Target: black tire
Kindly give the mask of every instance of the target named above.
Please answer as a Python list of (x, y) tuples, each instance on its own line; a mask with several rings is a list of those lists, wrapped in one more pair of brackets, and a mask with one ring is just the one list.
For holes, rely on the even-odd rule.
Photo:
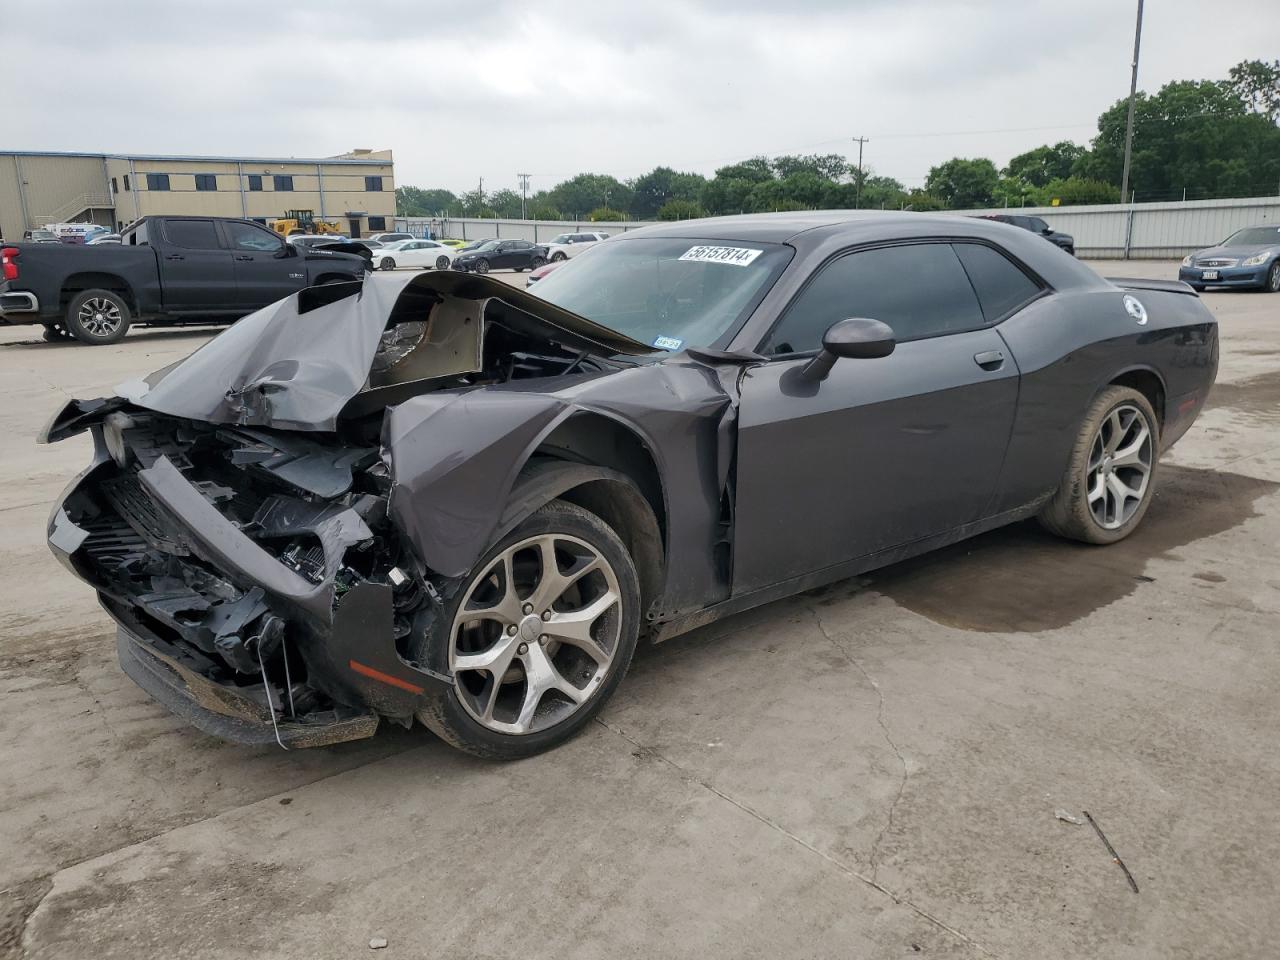
[(513, 268), (514, 272), (519, 273), (523, 272), (528, 268), (522, 267), (515, 267)]
[(558, 251), (551, 255), (551, 261), (558, 262), (567, 259), (567, 255), (563, 251)]
[[(586, 541), (613, 569), (618, 583), (621, 611), (617, 643), (605, 677), (591, 697), (561, 721), (545, 729), (527, 734), (504, 733), (486, 728), (461, 704), (456, 687), (429, 699), (418, 713), (418, 719), (439, 737), (460, 750), (484, 759), (513, 760), (531, 756), (562, 744), (587, 725), (616, 690), (628, 668), (635, 649), (640, 625), (638, 577), (633, 561), (615, 531), (598, 516), (565, 501), (554, 500), (533, 513), (493, 546), (473, 569), (481, 576), (504, 550), (520, 541), (547, 534), (560, 534)], [(437, 627), (418, 640), (416, 649), (410, 651), (411, 658), (420, 662), (447, 664), (454, 618), (468, 591), (466, 583), (445, 601)]]
[[(1113, 543), (1129, 535), (1140, 523), (1152, 500), (1157, 479), (1160, 445), (1159, 424), (1148, 398), (1138, 391), (1127, 387), (1111, 386), (1100, 392), (1087, 411), (1072, 449), (1063, 478), (1057, 491), (1043, 509), (1038, 518), (1043, 527), (1058, 536), (1087, 543), (1103, 545)], [(1111, 530), (1103, 526), (1094, 515), (1088, 500), (1089, 461), (1094, 442), (1105, 420), (1116, 410), (1125, 407), (1136, 408), (1144, 419), (1151, 436), (1151, 465), (1143, 495), (1132, 515), (1119, 526)]]
[(383, 257), (379, 263), (379, 269), (386, 270), (394, 270), (396, 267), (396, 263), (394, 259), (390, 257)]
[(1268, 292), (1276, 293), (1280, 292), (1280, 260), (1273, 262), (1267, 274), (1264, 286), (1264, 290)]
[(132, 321), (129, 306), (120, 295), (112, 291), (96, 288), (81, 292), (70, 301), (65, 318), (66, 329), (78, 340), (88, 345), (105, 345), (117, 342), (125, 336)]
[(1204, 284), (1197, 284), (1193, 283), (1189, 285), (1198, 293), (1202, 293), (1206, 288)]
[(443, 270), (448, 269), (450, 262), (447, 256), (442, 255), (437, 257), (435, 264), (435, 268), (438, 270)]
[(475, 272), (479, 274), (487, 274), (490, 269), (490, 265), (487, 259), (481, 258), (475, 262), (474, 267)]
[(540, 255), (536, 255), (532, 258), (531, 265), (531, 269), (537, 269), (546, 264), (546, 259)]

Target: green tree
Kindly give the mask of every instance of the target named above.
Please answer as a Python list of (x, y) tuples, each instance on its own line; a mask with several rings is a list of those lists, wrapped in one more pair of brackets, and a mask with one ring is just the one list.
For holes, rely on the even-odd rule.
[(658, 220), (667, 221), (674, 221), (700, 218), (706, 216), (706, 212), (699, 203), (693, 200), (681, 199), (670, 199), (658, 209), (656, 216)]
[(1075, 177), (1054, 179), (1038, 191), (1037, 204), (1044, 206), (1053, 205), (1054, 199), (1058, 200), (1061, 206), (1114, 203), (1120, 200), (1119, 188), (1112, 184)]
[[(1188, 198), (1230, 197), (1271, 190), (1280, 178), (1280, 129), (1265, 114), (1252, 113), (1227, 82), (1205, 81), (1176, 81), (1165, 85), (1154, 95), (1139, 93), (1135, 102), (1135, 121), (1130, 184), (1140, 199), (1180, 199), (1185, 188)], [(1121, 99), (1099, 117), (1099, 134), (1094, 138), (1091, 151), (1073, 166), (1073, 176), (1119, 185), (1123, 160), (1127, 102)]]
[(438, 188), (426, 189), (410, 186), (396, 187), (396, 201), (397, 215), (413, 217), (437, 216), (449, 210), (456, 210), (458, 206), (458, 198), (450, 191)]
[(1031, 186), (1042, 187), (1056, 179), (1065, 179), (1071, 175), (1073, 165), (1087, 152), (1086, 148), (1068, 141), (1063, 141), (1051, 146), (1044, 145), (1012, 158), (1002, 172), (1004, 177), (1021, 181)]
[(968, 209), (990, 206), (999, 183), (999, 174), (993, 162), (985, 158), (966, 159), (955, 158), (931, 169), (925, 182), (925, 191), (951, 209)]
[(604, 206), (600, 206), (590, 211), (587, 215), (587, 219), (592, 222), (613, 222), (626, 220), (626, 216), (625, 212)]
[(925, 212), (943, 210), (946, 206), (943, 201), (924, 190), (914, 187), (905, 198), (905, 209), (920, 212)]
[(491, 194), (488, 198), (488, 206), (495, 210), (499, 217), (509, 219), (517, 219), (521, 217), (522, 209), (521, 195), (511, 189), (502, 189)]
[(719, 168), (715, 171), (715, 179), (732, 180), (743, 180), (754, 183), (758, 183), (774, 179), (775, 175), (772, 164), (768, 158), (761, 156)]
[(555, 221), (565, 220), (562, 212), (544, 200), (536, 202), (531, 201), (528, 210), (528, 214), (529, 218), (534, 220)]
[(781, 180), (801, 173), (808, 173), (829, 181), (838, 181), (850, 175), (852, 171), (846, 158), (840, 154), (794, 156), (786, 155), (773, 158), (771, 165), (774, 174)]
[(696, 202), (706, 182), (705, 178), (699, 174), (677, 172), (673, 168), (661, 166), (630, 182), (632, 197), (629, 213), (636, 219), (653, 219), (665, 204), (673, 200)]
[(1270, 61), (1243, 61), (1230, 69), (1228, 85), (1233, 94), (1239, 98), (1250, 111), (1264, 115), (1273, 122), (1280, 122), (1280, 60)]
[(629, 209), (632, 202), (632, 189), (610, 175), (583, 173), (557, 185), (548, 192), (547, 199), (549, 203), (572, 216), (579, 216), (602, 205), (615, 209)]
[(487, 195), (479, 189), (461, 194), (458, 198), (462, 216), (476, 218), (494, 218), (498, 215), (489, 204)]

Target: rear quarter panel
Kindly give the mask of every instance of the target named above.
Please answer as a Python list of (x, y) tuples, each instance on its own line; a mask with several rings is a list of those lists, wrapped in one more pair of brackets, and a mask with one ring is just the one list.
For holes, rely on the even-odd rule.
[(1059, 484), (1081, 422), (1093, 398), (1109, 384), (1138, 370), (1157, 376), (1162, 388), (1161, 445), (1164, 451), (1186, 431), (1200, 411), (1216, 375), (1218, 356), (1217, 323), (1199, 297), (1171, 291), (1137, 290), (1129, 292), (1147, 308), (1147, 323), (1140, 324), (1124, 309), (1125, 292), (1112, 286), (1060, 293), (1038, 300), (997, 327), (1018, 364), (1021, 376), (1017, 414), (1002, 475), (995, 512), (1011, 510), (1051, 495)]
[(20, 250), (18, 279), (11, 284), (11, 290), (34, 292), (41, 304), (41, 316), (61, 317), (61, 292), (68, 282), (83, 278), (92, 283), (104, 282), (109, 278), (118, 278), (129, 290), (137, 306), (136, 313), (150, 313), (158, 310), (161, 302), (161, 292), (155, 251), (149, 247), (132, 247), (120, 245), (46, 244), (17, 244)]

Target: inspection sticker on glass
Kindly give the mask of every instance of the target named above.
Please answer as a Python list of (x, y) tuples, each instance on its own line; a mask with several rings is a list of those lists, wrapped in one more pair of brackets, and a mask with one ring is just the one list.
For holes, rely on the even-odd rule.
[(653, 346), (660, 349), (671, 351), (676, 351), (680, 349), (683, 343), (683, 339), (665, 336), (658, 336), (653, 342)]
[(699, 245), (691, 248), (677, 259), (681, 261), (697, 262), (720, 263), (738, 266), (747, 266), (763, 252), (763, 250), (724, 246)]

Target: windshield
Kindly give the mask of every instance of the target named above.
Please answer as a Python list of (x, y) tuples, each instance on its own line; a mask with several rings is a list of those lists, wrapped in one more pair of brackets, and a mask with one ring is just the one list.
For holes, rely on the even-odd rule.
[(1224, 246), (1256, 246), (1276, 244), (1280, 246), (1280, 226), (1271, 226), (1267, 227), (1255, 227), (1243, 229), (1232, 235), (1220, 245)]
[(760, 300), (789, 261), (792, 250), (780, 244), (680, 238), (634, 238), (600, 245), (539, 280), (536, 292), (541, 298), (659, 349), (673, 350), (714, 344), (733, 329)]
[(566, 233), (557, 236), (549, 242), (553, 244), (562, 244), (567, 243), (571, 235)]

